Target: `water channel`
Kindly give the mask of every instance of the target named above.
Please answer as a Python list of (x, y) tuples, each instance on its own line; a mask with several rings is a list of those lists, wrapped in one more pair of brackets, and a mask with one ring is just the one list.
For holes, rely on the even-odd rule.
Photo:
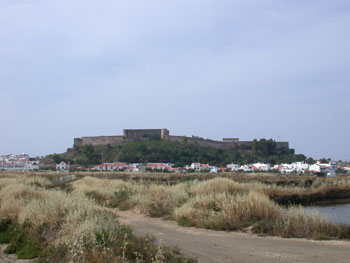
[(317, 211), (320, 215), (325, 217), (331, 221), (339, 223), (346, 223), (350, 224), (350, 204), (337, 204), (339, 205), (319, 206), (313, 206), (305, 207), (306, 210)]

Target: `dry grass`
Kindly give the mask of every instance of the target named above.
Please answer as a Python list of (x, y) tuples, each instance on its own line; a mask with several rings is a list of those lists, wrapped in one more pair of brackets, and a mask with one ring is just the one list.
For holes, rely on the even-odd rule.
[(173, 218), (182, 225), (224, 230), (243, 230), (250, 226), (253, 232), (290, 237), (304, 237), (316, 239), (341, 238), (350, 238), (350, 225), (336, 225), (316, 215), (305, 212), (302, 208), (294, 209), (288, 209), (280, 206), (272, 200), (276, 198), (295, 196), (302, 198), (307, 195), (317, 194), (321, 195), (335, 189), (350, 189), (349, 179), (333, 180), (316, 180), (311, 187), (296, 187), (278, 186), (274, 184), (269, 185), (257, 182), (239, 183), (226, 178), (216, 178), (206, 181), (192, 181), (170, 186), (162, 185), (125, 182), (118, 180), (98, 179), (86, 177), (74, 183), (75, 191), (86, 194), (92, 191), (112, 200), (123, 190), (129, 193), (127, 197), (117, 202), (119, 206), (130, 209), (132, 208), (150, 216)]
[[(74, 191), (76, 193), (83, 193), (96, 199), (98, 199), (99, 203), (108, 206), (121, 206), (129, 208), (133, 207), (141, 212), (151, 216), (165, 216), (171, 214), (172, 210), (182, 204), (188, 199), (188, 195), (185, 189), (185, 184), (181, 184), (174, 186), (169, 186), (150, 184), (135, 183), (118, 180), (99, 179), (91, 177), (85, 177), (73, 183)], [(129, 196), (125, 196), (124, 200), (120, 200), (123, 196), (117, 194), (125, 192), (123, 193), (129, 193)]]
[(246, 184), (238, 183), (226, 178), (219, 178), (219, 177), (211, 180), (200, 182), (196, 181), (189, 190), (189, 193), (193, 195), (205, 195), (219, 193), (241, 194), (249, 191), (249, 189)]
[(149, 215), (153, 217), (161, 217), (166, 216), (171, 214), (175, 208), (181, 206), (189, 197), (188, 193), (187, 193), (183, 184), (181, 184), (174, 186), (149, 185), (142, 187), (134, 187), (135, 194), (130, 199), (132, 206), (144, 213)]
[(250, 192), (249, 194), (240, 195), (232, 195), (228, 193), (224, 193), (195, 196), (182, 206), (175, 210), (174, 215), (174, 219), (184, 225), (223, 230), (236, 230), (248, 226), (252, 221), (265, 220), (275, 220), (280, 216), (282, 209), (271, 201), (266, 195), (254, 192)]
[(149, 262), (159, 257), (160, 250), (165, 259), (158, 262), (195, 262), (194, 260), (174, 256), (170, 250), (155, 245), (152, 238), (147, 239), (135, 237), (128, 228), (120, 226), (115, 215), (99, 205), (92, 199), (84, 194), (91, 185), (102, 183), (104, 190), (99, 192), (107, 198), (114, 195), (109, 193), (113, 189), (120, 189), (128, 187), (128, 183), (116, 182), (109, 184), (90, 178), (85, 179), (84, 184), (73, 184), (76, 188), (74, 192), (68, 193), (51, 187), (51, 183), (43, 178), (37, 177), (7, 175), (0, 178), (0, 220), (9, 219), (14, 223), (30, 229), (31, 239), (41, 242), (43, 253), (39, 260), (43, 262), (80, 262), (98, 263), (107, 262)]
[(258, 182), (239, 183), (227, 178), (218, 177), (207, 181), (194, 180), (173, 185), (155, 184), (147, 182), (139, 182), (83, 177), (71, 183), (73, 189), (73, 193), (66, 193), (57, 189), (50, 189), (50, 182), (39, 176), (15, 176), (11, 174), (0, 174), (0, 196), (1, 208), (0, 217), (10, 219), (20, 223), (28, 222), (35, 227), (45, 226), (49, 231), (56, 231), (54, 239), (56, 246), (62, 245), (69, 248), (70, 257), (82, 257), (83, 253), (76, 252), (82, 241), (85, 245), (88, 239), (89, 247), (95, 242), (94, 235), (111, 231), (111, 237), (117, 238), (119, 226), (112, 226), (115, 219), (112, 215), (104, 214), (105, 207), (118, 207), (122, 209), (133, 209), (150, 216), (171, 218), (183, 225), (225, 230), (244, 230), (249, 229), (257, 233), (290, 237), (304, 237), (316, 239), (326, 239), (332, 238), (350, 239), (350, 226), (331, 223), (317, 215), (305, 212), (302, 208), (290, 209), (278, 205), (275, 201), (304, 200), (311, 198), (327, 197), (331, 193), (347, 192), (350, 188), (350, 181), (349, 177), (337, 178), (322, 178), (313, 180), (312, 185), (305, 183), (298, 187), (294, 186), (280, 186)]

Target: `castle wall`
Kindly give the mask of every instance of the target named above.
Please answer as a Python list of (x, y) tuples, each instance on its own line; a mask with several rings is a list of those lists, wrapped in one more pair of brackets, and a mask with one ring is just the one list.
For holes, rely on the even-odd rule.
[(169, 135), (169, 131), (165, 129), (124, 129), (123, 132), (124, 137), (126, 141), (139, 141), (153, 139), (166, 139), (166, 135), (167, 137)]
[[(202, 147), (207, 147), (217, 149), (226, 150), (237, 149), (248, 150), (252, 149), (252, 142), (250, 141), (227, 142), (205, 139), (201, 139), (190, 137), (186, 137), (187, 143), (190, 144), (196, 144)], [(183, 137), (181, 136), (169, 136), (169, 141), (179, 142), (183, 142)]]
[[(196, 144), (202, 147), (207, 147), (216, 149), (227, 150), (252, 150), (252, 146), (253, 142), (251, 141), (231, 141), (233, 142), (218, 141), (206, 139), (202, 139), (190, 137), (186, 137), (187, 143), (190, 144)], [(287, 142), (276, 142), (277, 148), (278, 149), (289, 149), (289, 143)], [(179, 142), (183, 142), (183, 136), (169, 136), (168, 139), (170, 141)]]
[(276, 142), (277, 149), (289, 149), (289, 142)]
[(86, 137), (78, 138), (74, 139), (74, 147), (80, 147), (85, 145), (90, 144), (94, 146), (98, 146), (110, 144), (111, 145), (116, 145), (121, 143), (124, 142), (124, 137), (122, 136), (95, 136), (93, 137)]
[[(98, 146), (110, 144), (111, 145), (117, 145), (126, 142), (141, 141), (153, 139), (159, 139), (171, 141), (176, 142), (183, 142), (183, 136), (169, 136), (169, 130), (165, 129), (123, 129), (123, 136), (98, 136), (90, 137), (74, 138), (74, 147), (80, 147), (85, 145), (90, 144), (94, 146)], [(236, 140), (228, 141), (218, 141), (207, 139), (198, 138), (190, 137), (186, 137), (187, 143), (190, 144), (196, 144), (202, 147), (207, 147), (216, 149), (227, 150), (251, 150), (253, 141), (234, 141)], [(289, 142), (276, 142), (277, 149), (289, 149)]]

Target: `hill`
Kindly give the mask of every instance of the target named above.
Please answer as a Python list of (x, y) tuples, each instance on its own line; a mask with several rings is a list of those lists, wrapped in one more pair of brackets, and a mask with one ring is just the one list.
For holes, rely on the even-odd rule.
[(75, 147), (66, 153), (62, 154), (53, 154), (46, 157), (57, 163), (61, 161), (69, 161), (73, 164), (88, 165), (98, 164), (102, 162), (111, 162), (118, 161), (132, 163), (138, 163), (159, 162), (172, 163), (178, 166), (182, 166), (196, 162), (207, 163), (218, 166), (225, 166), (229, 163), (237, 163), (242, 164), (258, 162), (266, 162), (271, 164), (282, 163), (289, 163), (297, 161), (307, 161), (306, 156), (302, 154), (295, 154), (293, 149), (277, 149), (276, 142), (272, 140), (261, 139), (260, 141), (254, 140), (252, 150), (225, 150), (202, 147), (196, 144), (191, 144), (159, 140), (153, 140), (123, 143), (118, 145), (111, 145), (99, 146), (85, 145), (81, 147)]

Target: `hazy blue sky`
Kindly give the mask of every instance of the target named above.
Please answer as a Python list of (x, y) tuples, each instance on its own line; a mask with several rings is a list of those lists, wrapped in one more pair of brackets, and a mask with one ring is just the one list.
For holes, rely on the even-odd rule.
[(243, 140), (266, 138), (289, 141), (292, 148), (313, 158), (328, 157), (350, 161), (350, 84), (350, 0), (178, 0), (174, 1), (160, 0), (73, 0), (0, 0), (0, 109), (1, 113), (0, 154), (28, 152), (34, 156), (63, 151), (72, 146), (74, 137), (121, 134), (123, 128), (168, 128), (173, 135), (197, 135), (207, 138), (238, 137)]

